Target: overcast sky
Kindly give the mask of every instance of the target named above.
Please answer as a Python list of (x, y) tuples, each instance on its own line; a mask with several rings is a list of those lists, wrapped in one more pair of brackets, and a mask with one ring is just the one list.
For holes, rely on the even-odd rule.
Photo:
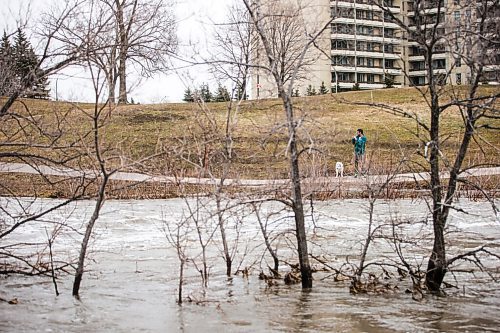
[[(223, 21), (226, 16), (227, 7), (236, 0), (178, 0), (175, 11), (178, 22), (178, 34), (180, 45), (180, 53), (187, 54), (192, 53), (190, 44), (202, 48), (206, 43), (212, 20), (218, 22)], [(133, 98), (135, 102), (146, 103), (174, 102), (182, 100), (184, 93), (187, 84), (197, 86), (204, 82), (210, 81), (211, 77), (203, 67), (189, 68), (181, 67), (179, 63), (179, 68), (166, 75), (158, 75), (152, 79), (130, 78), (127, 83), (131, 91), (128, 98)], [(57, 90), (58, 99), (77, 101), (92, 101), (91, 85), (84, 70), (80, 69), (66, 69), (61, 74), (51, 78), (51, 94), (54, 99)], [(30, 16), (36, 18), (39, 12), (54, 2), (62, 0), (0, 0), (0, 30), (3, 35), (3, 30), (12, 31), (16, 26), (16, 22), (13, 18), (26, 15), (27, 5), (31, 2), (31, 11)]]

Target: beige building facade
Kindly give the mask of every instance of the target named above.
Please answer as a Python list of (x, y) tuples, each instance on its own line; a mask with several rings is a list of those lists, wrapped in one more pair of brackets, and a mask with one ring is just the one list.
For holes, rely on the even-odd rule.
[[(416, 19), (415, 1), (399, 0), (384, 0), (392, 15), (383, 11), (369, 0), (310, 0), (303, 2), (301, 7), (303, 24), (311, 32), (317, 31), (331, 20), (327, 28), (309, 52), (313, 54), (312, 59), (294, 85), (294, 89), (303, 97), (312, 86), (317, 93), (322, 83), (332, 92), (356, 89), (380, 89), (388, 86), (401, 87), (426, 84), (426, 64), (423, 50), (412, 38), (413, 31), (417, 30), (417, 23), (437, 24), (438, 32), (446, 37), (434, 48), (432, 65), (435, 75), (443, 79), (443, 83), (457, 85), (467, 83), (470, 77), (470, 69), (462, 59), (474, 52), (474, 47), (469, 45), (460, 29), (477, 20), (478, 6), (475, 1), (463, 0), (428, 0), (419, 2), (421, 16)], [(274, 80), (265, 69), (252, 72), (251, 98), (261, 98), (276, 97)], [(485, 83), (496, 84), (498, 80), (500, 57), (490, 54), (491, 60), (486, 67)], [(396, 23), (399, 19), (411, 28), (406, 32)], [(281, 0), (280, 3), (297, 3), (296, 0)], [(254, 58), (258, 62), (263, 59)]]

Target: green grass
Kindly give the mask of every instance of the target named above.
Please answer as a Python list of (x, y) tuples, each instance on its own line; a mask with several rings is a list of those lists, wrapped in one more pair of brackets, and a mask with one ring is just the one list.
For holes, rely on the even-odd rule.
[[(288, 162), (285, 153), (288, 141), (283, 108), (280, 100), (245, 101), (241, 105), (222, 103), (211, 103), (201, 106), (195, 103), (189, 103), (121, 106), (112, 110), (101, 132), (104, 147), (110, 148), (107, 154), (110, 166), (136, 161), (161, 152), (166, 153), (136, 165), (129, 170), (169, 174), (197, 175), (199, 171), (193, 164), (205, 163), (205, 169), (220, 177), (222, 170), (226, 117), (229, 109), (235, 122), (232, 128), (233, 147), (231, 163), (228, 170), (230, 177), (257, 178), (286, 177), (288, 170)], [(351, 168), (352, 148), (350, 141), (357, 128), (363, 128), (368, 139), (368, 158), (374, 172), (384, 172), (398, 163), (404, 156), (413, 162), (406, 165), (403, 171), (420, 170), (419, 164), (425, 164), (423, 158), (414, 153), (424, 150), (415, 135), (418, 129), (414, 120), (396, 115), (376, 107), (356, 106), (350, 102), (382, 103), (417, 113), (427, 124), (429, 117), (428, 107), (425, 101), (415, 89), (385, 89), (374, 91), (362, 91), (310, 97), (294, 98), (295, 116), (301, 122), (299, 147), (305, 151), (301, 154), (302, 172), (306, 175), (321, 175), (326, 172), (333, 173), (335, 161), (344, 161), (349, 172)], [(91, 127), (90, 119), (83, 112), (91, 112), (93, 105), (58, 102), (23, 100), (32, 114), (42, 115), (45, 128), (55, 128), (59, 120), (68, 131), (64, 135), (64, 141), (76, 138)], [(498, 162), (497, 151), (500, 141), (496, 132), (482, 128), (478, 133), (478, 141), (472, 143), (466, 163)], [(464, 126), (457, 108), (448, 111), (444, 114), (441, 129), (445, 140), (441, 149), (451, 161)], [(3, 134), (13, 131), (13, 122), (3, 122)], [(27, 113), (22, 103), (16, 103), (14, 112)], [(36, 141), (36, 131), (32, 129), (32, 139)], [(491, 120), (494, 126), (499, 127), (500, 122)], [(482, 88), (486, 93), (493, 88)], [(18, 134), (15, 140), (23, 140)], [(93, 162), (86, 159), (84, 164)], [(4, 151), (11, 148), (0, 147)], [(56, 154), (52, 151), (45, 154)]]

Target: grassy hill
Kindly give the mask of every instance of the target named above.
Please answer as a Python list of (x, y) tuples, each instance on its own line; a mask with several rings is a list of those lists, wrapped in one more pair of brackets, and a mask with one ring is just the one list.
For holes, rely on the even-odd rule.
[[(226, 123), (228, 111), (231, 119), (232, 158), (226, 169), (230, 178), (282, 178), (288, 175), (288, 162), (285, 154), (288, 141), (283, 109), (280, 100), (261, 100), (257, 101), (246, 101), (240, 104), (212, 103), (201, 105), (190, 103), (120, 106), (114, 109), (105, 108), (106, 115), (101, 117), (101, 132), (109, 166), (126, 165), (126, 170), (164, 174), (218, 176), (222, 175), (226, 137)], [(415, 136), (420, 135), (422, 140), (427, 141), (424, 131), (411, 118), (399, 116), (378, 107), (356, 106), (352, 102), (382, 103), (414, 113), (427, 122), (429, 117), (428, 107), (424, 99), (414, 88), (351, 92), (339, 94), (294, 98), (296, 117), (300, 125), (301, 168), (304, 175), (308, 176), (333, 174), (335, 161), (344, 161), (347, 173), (352, 172), (352, 146), (350, 141), (357, 128), (363, 128), (368, 139), (367, 150), (370, 167), (373, 173), (381, 173), (393, 168), (403, 159), (408, 161), (403, 166), (402, 171), (422, 171), (427, 164), (419, 153), (423, 152), (422, 141)], [(92, 104), (76, 104), (64, 102), (24, 100), (15, 105), (14, 111), (28, 117), (38, 117), (42, 119), (44, 129), (60, 129), (64, 143), (83, 136), (91, 126)], [(499, 162), (497, 151), (500, 143), (499, 135), (495, 132), (484, 127), (477, 135), (477, 140), (473, 142), (468, 155), (466, 164)], [(444, 112), (441, 130), (443, 143), (441, 149), (451, 161), (464, 128), (458, 109), (454, 108)], [(13, 139), (21, 141), (27, 140), (18, 134), (14, 135), (14, 121), (3, 122), (3, 142)], [(54, 147), (44, 150), (42, 154), (72, 154), (65, 149), (58, 150)], [(88, 159), (76, 159), (70, 162), (75, 166), (83, 166), (93, 163)], [(37, 139), (36, 130), (30, 126), (29, 134), (30, 140), (47, 142), (47, 138)], [(14, 146), (2, 144), (1, 151), (12, 150)], [(490, 120), (493, 126), (500, 127), (500, 120)], [(487, 87), (482, 90), (488, 92), (497, 87)], [(85, 139), (91, 144), (91, 135)], [(89, 149), (79, 146), (71, 149)]]

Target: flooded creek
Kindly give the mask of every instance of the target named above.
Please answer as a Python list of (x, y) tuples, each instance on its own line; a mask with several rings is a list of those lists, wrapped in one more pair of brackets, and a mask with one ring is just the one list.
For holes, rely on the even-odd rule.
[[(0, 303), (0, 332), (322, 332), (498, 332), (500, 327), (500, 290), (498, 282), (493, 282), (485, 273), (469, 274), (461, 272), (475, 268), (464, 263), (456, 273), (446, 275), (446, 281), (458, 288), (448, 288), (446, 297), (426, 295), (420, 300), (413, 300), (411, 294), (405, 293), (408, 283), (403, 281), (392, 292), (376, 294), (350, 294), (348, 281), (334, 281), (330, 272), (315, 273), (312, 291), (302, 291), (300, 284), (286, 285), (282, 281), (271, 287), (257, 277), (262, 269), (265, 273), (272, 261), (265, 249), (256, 217), (250, 214), (238, 221), (238, 231), (228, 228), (230, 242), (235, 250), (234, 268), (249, 268), (250, 274), (246, 277), (239, 274), (227, 279), (217, 229), (212, 225), (205, 225), (206, 234), (214, 233), (213, 242), (207, 247), (210, 276), (207, 288), (203, 288), (200, 277), (193, 264), (188, 264), (185, 273), (184, 296), (194, 301), (177, 305), (179, 261), (174, 248), (165, 237), (165, 223), (173, 226), (185, 216), (185, 202), (181, 199), (165, 200), (124, 201), (108, 200), (96, 225), (79, 301), (71, 296), (72, 276), (63, 277), (57, 282), (61, 296), (56, 297), (50, 278), (16, 276), (0, 277), (0, 297), (7, 300), (17, 299), (17, 304)], [(307, 219), (311, 254), (329, 259), (328, 265), (338, 268), (347, 261), (356, 263), (369, 224), (364, 200), (333, 200), (316, 203)], [(450, 220), (449, 256), (488, 242), (492, 251), (498, 254), (500, 249), (500, 222), (488, 203), (460, 200), (460, 206), (471, 214), (454, 213)], [(379, 225), (391, 220), (414, 221), (405, 228), (405, 235), (414, 239), (430, 233), (431, 227), (425, 202), (404, 200), (378, 202), (375, 209), (375, 223)], [(293, 222), (288, 212), (280, 212), (269, 222), (281, 262), (280, 270), (287, 271), (290, 267), (284, 262), (295, 263), (293, 252)], [(63, 220), (81, 233), (92, 212), (93, 202), (81, 202), (52, 217)], [(60, 259), (74, 257), (79, 250), (81, 234), (69, 231), (61, 234), (54, 245), (54, 254)], [(382, 239), (374, 242), (369, 251), (369, 260), (398, 261), (390, 243)], [(12, 241), (44, 240), (46, 223), (25, 224)], [(425, 266), (430, 242), (423, 236), (416, 246), (407, 249), (405, 255), (412, 264)], [(199, 259), (200, 248), (193, 233), (187, 247), (191, 257)], [(483, 262), (498, 277), (500, 262), (485, 257)], [(279, 211), (274, 202), (262, 208), (265, 212)], [(53, 204), (57, 200), (41, 200), (37, 205)], [(313, 267), (322, 268), (320, 262), (312, 261)]]

